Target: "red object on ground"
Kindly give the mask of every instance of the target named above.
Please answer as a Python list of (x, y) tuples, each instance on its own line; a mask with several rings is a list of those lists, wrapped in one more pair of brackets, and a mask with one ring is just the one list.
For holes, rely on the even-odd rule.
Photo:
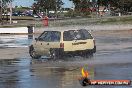
[(48, 26), (48, 18), (49, 17), (45, 16), (43, 22), (44, 26)]

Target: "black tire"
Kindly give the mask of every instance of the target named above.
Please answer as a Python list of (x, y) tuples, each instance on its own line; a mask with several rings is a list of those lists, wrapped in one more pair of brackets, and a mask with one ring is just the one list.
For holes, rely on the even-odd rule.
[(94, 46), (93, 53), (96, 53), (96, 46)]
[(51, 59), (55, 60), (60, 58), (59, 51), (56, 49), (50, 49), (50, 55)]
[(29, 53), (31, 57), (35, 59), (39, 59), (41, 56), (36, 54), (35, 50), (32, 44), (29, 48)]

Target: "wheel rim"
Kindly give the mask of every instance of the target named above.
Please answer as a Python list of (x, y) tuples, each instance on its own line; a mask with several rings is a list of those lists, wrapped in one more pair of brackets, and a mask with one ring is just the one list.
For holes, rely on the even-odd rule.
[(54, 51), (52, 54), (52, 58), (55, 59), (56, 59), (56, 55)]
[(36, 56), (35, 51), (31, 51), (31, 57), (35, 58), (34, 57)]
[(55, 51), (52, 51), (51, 53), (51, 57), (52, 59), (56, 59), (56, 55)]

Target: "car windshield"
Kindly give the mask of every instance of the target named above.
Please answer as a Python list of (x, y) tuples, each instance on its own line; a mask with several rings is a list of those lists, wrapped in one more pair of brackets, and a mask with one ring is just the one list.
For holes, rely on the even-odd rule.
[(84, 29), (80, 29), (82, 30), (74, 30), (64, 31), (64, 35), (63, 33), (64, 36), (63, 37), (64, 41), (68, 41), (77, 40), (81, 40), (92, 39), (93, 38), (90, 33), (86, 30)]
[(39, 40), (47, 42), (59, 42), (60, 40), (61, 33), (57, 31), (46, 31), (44, 32), (40, 35)]

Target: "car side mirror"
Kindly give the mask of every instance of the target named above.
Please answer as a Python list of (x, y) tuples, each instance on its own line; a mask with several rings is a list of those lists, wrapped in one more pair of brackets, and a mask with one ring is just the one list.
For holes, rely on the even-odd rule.
[(38, 38), (35, 38), (36, 41), (38, 41)]

